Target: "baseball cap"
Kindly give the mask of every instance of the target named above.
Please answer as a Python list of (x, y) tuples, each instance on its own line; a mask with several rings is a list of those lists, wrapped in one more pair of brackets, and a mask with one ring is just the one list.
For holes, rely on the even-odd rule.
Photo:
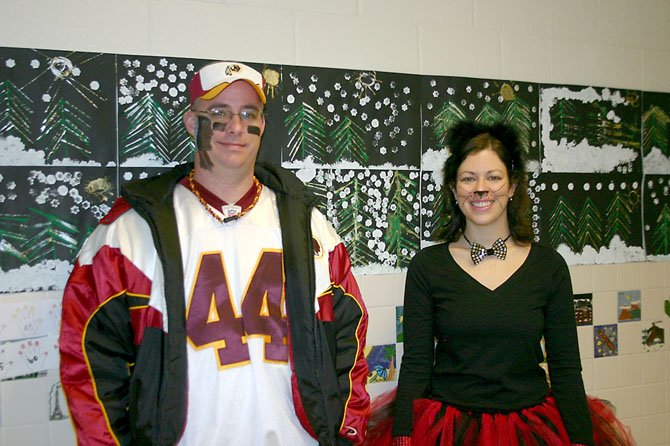
[(208, 100), (215, 97), (228, 86), (234, 82), (239, 80), (243, 80), (250, 84), (256, 91), (262, 103), (266, 104), (266, 97), (263, 89), (265, 82), (261, 74), (254, 69), (244, 64), (236, 62), (227, 62), (223, 61), (208, 64), (199, 70), (194, 76), (189, 84), (189, 93), (191, 105), (198, 98)]

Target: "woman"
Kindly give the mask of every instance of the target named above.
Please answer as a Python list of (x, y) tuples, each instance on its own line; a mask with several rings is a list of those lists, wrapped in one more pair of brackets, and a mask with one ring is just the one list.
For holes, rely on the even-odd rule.
[[(563, 258), (551, 248), (533, 242), (529, 205), (523, 158), (516, 134), (510, 127), (500, 124), (489, 126), (462, 121), (449, 132), (447, 142), (451, 153), (444, 166), (444, 191), (448, 195), (450, 218), (448, 225), (440, 231), (446, 243), (425, 248), (414, 257), (408, 269), (404, 308), (404, 353), (395, 404), (392, 433), (394, 445), (501, 445), (558, 445), (629, 444), (622, 429), (620, 439), (612, 433), (621, 427), (612, 414), (597, 400), (587, 401), (582, 378), (569, 269)], [(369, 444), (390, 444), (389, 419), (385, 422), (370, 426)], [(551, 384), (539, 363), (543, 362), (542, 337), (545, 343)]]

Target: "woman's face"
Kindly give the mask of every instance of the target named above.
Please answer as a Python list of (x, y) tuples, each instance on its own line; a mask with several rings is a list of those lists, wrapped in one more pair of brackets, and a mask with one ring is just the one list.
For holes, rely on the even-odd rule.
[(454, 193), (459, 206), (469, 224), (474, 224), (479, 226), (496, 225), (507, 226), (507, 205), (515, 190), (515, 185), (510, 184), (510, 180), (506, 167), (496, 152), (489, 148), (472, 153), (465, 158), (459, 167), (457, 173)]

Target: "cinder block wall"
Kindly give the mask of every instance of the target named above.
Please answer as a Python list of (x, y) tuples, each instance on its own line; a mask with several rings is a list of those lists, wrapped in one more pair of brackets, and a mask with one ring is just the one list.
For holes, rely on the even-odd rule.
[[(122, 54), (234, 59), (257, 62), (325, 67), (364, 69), (415, 74), (450, 75), (550, 83), (561, 83), (670, 92), (670, 3), (666, 0), (404, 0), (115, 0), (2, 0), (0, 18), (0, 46), (109, 52)], [(594, 359), (592, 326), (579, 328), (585, 382), (589, 393), (611, 400), (642, 446), (670, 445), (670, 348), (644, 353), (641, 343), (641, 329), (653, 320), (670, 321), (663, 311), (663, 301), (670, 298), (670, 261), (571, 267), (575, 293), (593, 293), (594, 324), (617, 323), (617, 291), (640, 290), (643, 302), (642, 321), (619, 325), (619, 356)], [(0, 445), (74, 445), (69, 421), (49, 422), (47, 399), (57, 375), (51, 372), (46, 377), (0, 383)], [(358, 276), (370, 311), (369, 343), (374, 345), (395, 343), (395, 306), (402, 305), (403, 274)], [(370, 384), (374, 396), (396, 383)], [(37, 295), (53, 299), (54, 291)], [(0, 295), (0, 300), (21, 297)]]

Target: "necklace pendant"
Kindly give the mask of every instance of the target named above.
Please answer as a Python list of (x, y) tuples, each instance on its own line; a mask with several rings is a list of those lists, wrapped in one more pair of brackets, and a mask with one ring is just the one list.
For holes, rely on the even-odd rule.
[(235, 220), (241, 214), (242, 210), (240, 206), (232, 204), (233, 205), (226, 205), (222, 206), (222, 213), (224, 216), (225, 220), (230, 221)]

